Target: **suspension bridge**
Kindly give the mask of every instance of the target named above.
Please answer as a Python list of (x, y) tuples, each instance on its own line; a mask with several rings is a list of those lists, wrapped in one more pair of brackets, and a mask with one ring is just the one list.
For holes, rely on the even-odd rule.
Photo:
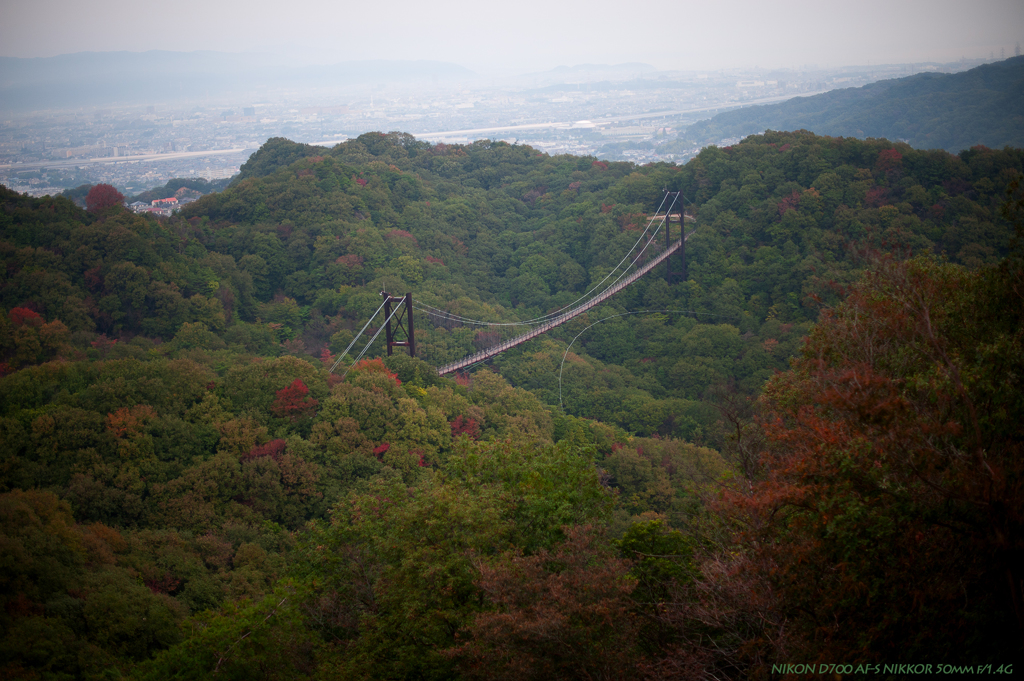
[[(377, 316), (383, 309), (385, 320), (352, 363), (352, 366), (363, 357), (381, 333), (385, 332), (387, 354), (391, 355), (394, 347), (407, 347), (411, 355), (415, 355), (415, 337), (413, 329), (413, 308), (441, 322), (494, 327), (532, 326), (531, 330), (481, 350), (460, 360), (443, 365), (436, 370), (440, 376), (466, 370), (547, 332), (590, 310), (649, 273), (662, 263), (667, 263), (667, 280), (686, 279), (685, 242), (695, 232), (686, 233), (686, 222), (693, 219), (680, 206), (678, 214), (671, 213), (682, 194), (667, 192), (661, 204), (632, 248), (602, 280), (574, 302), (550, 313), (533, 319), (513, 322), (489, 322), (467, 318), (422, 303), (414, 304), (411, 293), (397, 298), (382, 290), (384, 301), (333, 364), (330, 371), (334, 371)], [(648, 252), (663, 226), (665, 230), (665, 249), (650, 259)], [(673, 243), (670, 239), (669, 223), (677, 214), (680, 225), (680, 238)], [(677, 253), (682, 254), (682, 270), (673, 271), (671, 257)], [(660, 213), (670, 196), (672, 200), (665, 212)]]
[(447, 364), (438, 368), (438, 375), (445, 375), (462, 370), (483, 362), (513, 347), (517, 346), (565, 323), (598, 305), (645, 275), (680, 249), (685, 240), (690, 235), (686, 235), (656, 257), (594, 298), (525, 333), (469, 356), (461, 360)]

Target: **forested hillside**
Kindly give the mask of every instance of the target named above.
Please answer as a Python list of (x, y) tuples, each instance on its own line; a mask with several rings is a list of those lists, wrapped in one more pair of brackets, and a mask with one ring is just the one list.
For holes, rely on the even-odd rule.
[[(0, 669), (6, 678), (100, 678), (113, 670), (133, 678), (589, 678), (762, 677), (786, 662), (996, 661), (1021, 640), (1021, 385), (1021, 201), (1022, 150), (920, 151), (903, 144), (772, 132), (724, 149), (710, 147), (685, 166), (609, 163), (497, 142), (434, 146), (400, 133), (371, 133), (328, 150), (274, 138), (250, 159), (229, 189), (202, 197), (171, 219), (137, 216), (118, 206), (86, 212), (64, 198), (31, 199), (0, 188), (0, 223), (0, 549)], [(416, 317), (417, 358), (386, 357), (380, 340), (344, 378), (327, 370), (378, 306), (382, 289), (467, 318), (497, 322), (531, 319), (574, 302), (611, 272), (642, 234), (667, 189), (686, 196), (688, 281), (669, 284), (655, 271), (594, 310), (454, 381), (433, 371), (514, 331)]]
[(917, 149), (944, 149), (954, 154), (981, 144), (995, 148), (1024, 146), (1024, 57), (1015, 57), (955, 74), (922, 73), (904, 78), (880, 81), (858, 88), (839, 89), (815, 96), (794, 98), (783, 103), (745, 108), (720, 114), (709, 120), (692, 125), (681, 136), (690, 144), (712, 144), (724, 139), (759, 133), (769, 129), (790, 130), (806, 129), (822, 135), (902, 140)]

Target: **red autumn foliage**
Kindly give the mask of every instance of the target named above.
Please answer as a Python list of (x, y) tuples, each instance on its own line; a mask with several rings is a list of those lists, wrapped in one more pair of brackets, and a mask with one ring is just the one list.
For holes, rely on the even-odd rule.
[(104, 334), (100, 334), (95, 341), (90, 342), (91, 346), (100, 352), (101, 356), (106, 357), (109, 352), (116, 344), (119, 340), (109, 338)]
[(876, 186), (869, 189), (865, 197), (865, 205), (869, 207), (876, 208), (889, 203), (888, 198), (888, 189), (880, 186)]
[(368, 181), (360, 177), (354, 175), (353, 180), (362, 187), (366, 186), (367, 182)]
[(101, 183), (96, 185), (91, 188), (86, 197), (86, 206), (88, 211), (93, 213), (98, 212), (119, 204), (124, 201), (124, 197), (117, 189), (110, 185)]
[(240, 457), (242, 462), (265, 457), (279, 462), (284, 453), (286, 448), (286, 441), (283, 439), (274, 439), (262, 445), (255, 446), (251, 450)]
[(295, 379), (291, 385), (276, 392), (276, 398), (271, 409), (273, 414), (280, 418), (287, 418), (293, 422), (314, 415), (319, 401), (309, 397), (309, 390), (301, 379)]
[(794, 192), (780, 201), (777, 206), (779, 215), (784, 215), (789, 210), (794, 210), (798, 208), (801, 196), (801, 192), (795, 190)]
[(480, 427), (474, 419), (460, 415), (450, 422), (451, 433), (453, 438), (457, 438), (460, 435), (465, 434), (472, 440), (478, 440), (480, 436)]
[(897, 149), (887, 149), (880, 152), (877, 158), (875, 166), (877, 171), (884, 173), (895, 171), (901, 168), (903, 156)]
[(384, 442), (373, 449), (373, 453), (379, 460), (383, 454), (387, 452), (390, 448), (390, 442)]
[(592, 162), (592, 167), (602, 171), (608, 169), (608, 164), (605, 162), (596, 160)]
[(15, 307), (10, 310), (9, 315), (10, 320), (14, 325), (19, 327), (25, 325), (32, 327), (38, 327), (43, 324), (43, 320), (40, 314), (26, 307)]
[(352, 269), (361, 267), (363, 263), (363, 259), (361, 256), (354, 254), (347, 254), (337, 258), (335, 262), (348, 268)]

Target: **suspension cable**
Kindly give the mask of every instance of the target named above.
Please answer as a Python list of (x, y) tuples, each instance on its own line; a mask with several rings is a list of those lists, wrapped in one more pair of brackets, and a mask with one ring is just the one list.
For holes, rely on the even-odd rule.
[(346, 370), (342, 377), (343, 381), (349, 372), (362, 358), (370, 348), (373, 343), (395, 315), (396, 315), (401, 306), (397, 306), (395, 308), (376, 332), (367, 344), (353, 362)]
[(343, 359), (379, 312), (383, 309), (387, 302), (386, 300), (371, 316), (359, 332), (352, 340), (330, 368), (328, 373), (333, 373)]

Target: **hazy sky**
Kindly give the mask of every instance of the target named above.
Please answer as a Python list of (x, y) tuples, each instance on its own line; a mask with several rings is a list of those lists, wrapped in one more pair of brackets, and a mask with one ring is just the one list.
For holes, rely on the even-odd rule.
[(356, 59), (428, 59), (455, 62), (481, 73), (548, 69), (561, 64), (647, 62), (661, 69), (713, 69), (733, 67), (791, 67), (923, 61), (949, 62), (964, 57), (1012, 56), (1016, 43), (1024, 43), (1024, 0), (701, 0), (527, 0), (496, 2), (460, 0), (253, 0), (226, 2), (215, 0), (0, 0), (0, 56), (39, 57), (83, 51), (208, 50), (235, 52), (285, 52), (297, 58), (325, 63)]

